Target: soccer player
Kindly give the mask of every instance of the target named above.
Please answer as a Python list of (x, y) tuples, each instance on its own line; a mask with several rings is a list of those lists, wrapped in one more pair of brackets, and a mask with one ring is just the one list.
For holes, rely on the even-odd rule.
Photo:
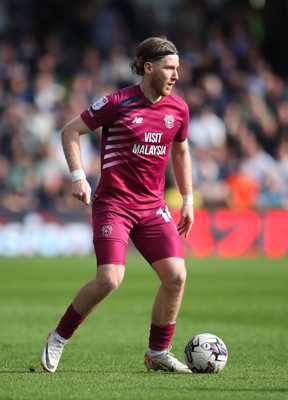
[[(97, 262), (97, 270), (96, 277), (82, 286), (56, 327), (49, 335), (41, 357), (41, 364), (46, 371), (55, 372), (65, 345), (74, 332), (90, 313), (108, 296), (118, 288), (124, 277), (127, 245), (129, 235), (138, 250), (156, 272), (160, 281), (160, 287), (155, 299), (152, 312), (148, 347), (144, 360), (147, 370), (162, 370), (176, 372), (191, 373), (187, 366), (182, 363), (170, 352), (172, 339), (185, 285), (186, 271), (180, 235), (188, 236), (194, 220), (191, 163), (187, 138), (187, 128), (189, 117), (188, 107), (184, 101), (171, 91), (178, 78), (179, 57), (175, 45), (164, 37), (150, 37), (139, 44), (136, 50), (136, 59), (130, 64), (132, 72), (141, 76), (140, 83), (103, 96), (87, 109), (66, 124), (62, 131), (62, 143), (65, 156), (71, 173), (72, 185), (72, 195), (85, 204), (90, 205), (91, 188), (86, 179), (82, 164), (79, 137), (102, 126), (101, 159), (101, 176), (92, 200), (92, 213), (93, 241)], [(165, 170), (170, 152), (175, 176), (183, 201), (179, 224), (175, 225), (164, 199)]]

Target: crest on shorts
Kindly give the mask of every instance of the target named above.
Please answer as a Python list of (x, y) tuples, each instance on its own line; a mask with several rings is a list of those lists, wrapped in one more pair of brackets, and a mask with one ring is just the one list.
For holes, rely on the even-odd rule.
[(175, 119), (173, 115), (165, 115), (164, 119), (165, 125), (168, 129), (170, 129), (174, 127), (174, 125)]
[(105, 237), (107, 237), (111, 235), (112, 233), (113, 228), (112, 227), (111, 225), (104, 225), (102, 228), (102, 235)]
[(108, 99), (106, 96), (103, 96), (93, 104), (92, 107), (94, 110), (98, 110), (102, 108), (105, 104), (107, 104), (109, 100)]

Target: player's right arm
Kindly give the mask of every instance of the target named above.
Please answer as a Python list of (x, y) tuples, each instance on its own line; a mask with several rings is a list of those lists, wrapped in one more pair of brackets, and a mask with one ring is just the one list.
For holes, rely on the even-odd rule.
[[(64, 153), (70, 172), (75, 171), (83, 171), (83, 167), (81, 155), (80, 142), (80, 136), (90, 131), (89, 127), (84, 123), (82, 119), (79, 115), (67, 123), (62, 130), (61, 135), (62, 145)], [(91, 188), (85, 177), (84, 178), (72, 182), (72, 195), (80, 201), (86, 204), (90, 204), (91, 194)]]

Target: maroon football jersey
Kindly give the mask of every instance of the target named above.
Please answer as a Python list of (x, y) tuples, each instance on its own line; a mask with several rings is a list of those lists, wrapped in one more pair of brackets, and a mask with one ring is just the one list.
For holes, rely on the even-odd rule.
[(163, 202), (165, 183), (165, 171), (172, 141), (183, 142), (187, 137), (187, 129), (189, 118), (188, 106), (180, 97), (173, 93), (168, 96), (163, 96), (159, 102), (155, 103), (150, 102), (143, 94), (139, 85), (134, 85), (102, 97), (81, 114), (83, 121), (92, 130), (102, 126), (101, 150), (101, 176), (95, 193), (101, 200), (127, 206), (132, 209), (144, 209), (155, 207)]

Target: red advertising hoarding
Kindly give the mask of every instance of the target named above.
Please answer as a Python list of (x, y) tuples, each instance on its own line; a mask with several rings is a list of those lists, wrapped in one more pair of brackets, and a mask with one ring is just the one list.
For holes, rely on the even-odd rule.
[[(239, 257), (244, 256), (248, 257), (261, 255), (269, 257), (283, 257), (288, 255), (288, 212), (283, 210), (271, 210), (261, 213), (254, 210), (245, 210), (241, 211), (222, 209), (212, 211), (201, 209), (195, 210), (195, 221), (188, 240), (183, 239), (183, 243), (186, 249), (186, 253), (198, 257), (216, 256), (223, 257)], [(175, 221), (179, 221), (179, 210), (173, 210), (172, 213)]]

